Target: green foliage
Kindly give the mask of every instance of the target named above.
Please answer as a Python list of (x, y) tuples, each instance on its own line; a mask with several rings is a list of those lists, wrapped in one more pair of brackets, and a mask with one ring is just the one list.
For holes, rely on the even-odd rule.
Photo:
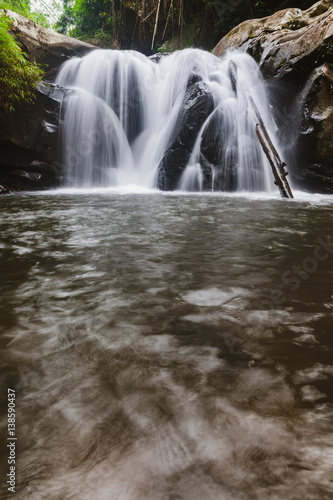
[(148, 51), (143, 47), (150, 47), (156, 22), (157, 30), (154, 46), (158, 47), (162, 45), (169, 39), (177, 39), (177, 48), (184, 48), (184, 43), (189, 38), (194, 41), (192, 45), (209, 48), (216, 43), (233, 28), (246, 19), (267, 16), (282, 8), (293, 7), (308, 8), (310, 0), (161, 0), (159, 14), (157, 20), (157, 7), (160, 0), (64, 0), (64, 11), (54, 29), (58, 31), (104, 47), (118, 46), (124, 49), (136, 47)]
[(63, 13), (55, 27), (59, 32), (73, 36), (85, 40), (93, 37), (104, 27), (103, 31), (107, 31), (105, 28), (105, 24), (109, 24), (109, 15), (105, 11), (105, 4), (110, 3), (103, 0), (64, 0), (64, 9)]
[(1, 0), (0, 3), (0, 8), (3, 9), (8, 9), (18, 13), (26, 17), (29, 17), (30, 13), (30, 1), (28, 0)]
[(9, 32), (10, 28), (10, 20), (2, 14), (0, 16), (0, 107), (7, 112), (14, 111), (14, 107), (22, 102), (32, 102), (35, 97), (35, 83), (41, 80), (43, 72), (36, 64), (29, 62), (24, 54)]
[(63, 11), (59, 19), (55, 25), (55, 29), (60, 33), (64, 34), (68, 34), (70, 27), (75, 25), (76, 23), (76, 17), (74, 11), (74, 2), (70, 0), (63, 0)]
[(87, 38), (86, 39), (90, 43), (99, 47), (104, 48), (110, 48), (119, 49), (119, 45), (118, 45), (117, 41), (112, 34), (112, 33), (106, 31), (102, 29), (98, 30), (98, 31)]
[(331, 41), (329, 41), (326, 47), (326, 50), (327, 54), (332, 56), (333, 54), (333, 42)]
[(0, 0), (0, 9), (7, 9), (17, 13), (29, 19), (31, 19), (41, 25), (47, 28), (51, 27), (47, 19), (43, 14), (35, 12), (31, 12), (30, 0)]

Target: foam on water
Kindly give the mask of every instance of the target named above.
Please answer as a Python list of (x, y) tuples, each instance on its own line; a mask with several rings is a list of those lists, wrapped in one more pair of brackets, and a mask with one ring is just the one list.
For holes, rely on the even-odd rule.
[(212, 307), (228, 303), (232, 301), (238, 297), (248, 293), (246, 289), (235, 288), (233, 287), (229, 290), (222, 290), (215, 287), (207, 289), (189, 292), (182, 297), (188, 303), (200, 306)]

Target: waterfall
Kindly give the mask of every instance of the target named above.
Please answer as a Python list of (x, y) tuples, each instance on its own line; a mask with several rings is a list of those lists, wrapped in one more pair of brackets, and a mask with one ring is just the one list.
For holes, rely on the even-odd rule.
[(266, 191), (275, 189), (269, 165), (256, 135), (256, 118), (249, 103), (250, 97), (257, 107), (275, 144), (279, 148), (264, 81), (256, 62), (247, 54), (231, 51), (221, 59), (199, 49), (186, 49), (161, 58), (158, 63), (134, 51), (95, 50), (82, 59), (74, 58), (63, 64), (56, 83), (70, 89), (61, 109), (61, 146), (66, 186), (85, 187), (135, 184), (150, 188), (175, 189), (192, 191), (211, 190), (234, 191)]

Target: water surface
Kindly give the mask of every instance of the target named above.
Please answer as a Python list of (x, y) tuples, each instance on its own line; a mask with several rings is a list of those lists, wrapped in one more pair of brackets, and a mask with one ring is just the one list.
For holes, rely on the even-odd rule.
[[(260, 196), (188, 195), (113, 191), (27, 194), (1, 198), (1, 257), (2, 277), (1, 308), (1, 398), (5, 400), (8, 386), (17, 391), (17, 499), (47, 500), (266, 500), (331, 499), (333, 494), (332, 358), (333, 269), (332, 198), (303, 196), (294, 202)], [(1, 422), (2, 477), (8, 472), (6, 443), (7, 418), (5, 413)], [(1, 498), (11, 498), (2, 480)]]

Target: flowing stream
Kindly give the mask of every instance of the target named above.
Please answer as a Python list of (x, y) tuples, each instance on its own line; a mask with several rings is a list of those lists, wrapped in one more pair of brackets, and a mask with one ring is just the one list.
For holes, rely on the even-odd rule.
[[(5, 400), (8, 387), (16, 391), (16, 494), (10, 493), (2, 479), (0, 497), (30, 500), (330, 500), (333, 496), (333, 384), (332, 333), (333, 295), (332, 197), (296, 194), (296, 201), (285, 202), (276, 195), (173, 194), (150, 191), (142, 193), (116, 189), (100, 191), (63, 191), (2, 197), (1, 262), (1, 398)], [(6, 440), (7, 420), (6, 412), (1, 419), (1, 479), (8, 473)]]

